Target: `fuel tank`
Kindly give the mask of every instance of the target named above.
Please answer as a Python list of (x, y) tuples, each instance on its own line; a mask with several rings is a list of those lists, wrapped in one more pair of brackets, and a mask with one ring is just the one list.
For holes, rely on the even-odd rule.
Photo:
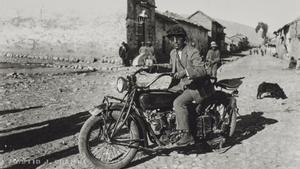
[(150, 91), (146, 93), (142, 93), (139, 97), (139, 100), (141, 108), (144, 110), (148, 110), (163, 109), (172, 109), (173, 105), (173, 102), (175, 99), (179, 94), (168, 91)]

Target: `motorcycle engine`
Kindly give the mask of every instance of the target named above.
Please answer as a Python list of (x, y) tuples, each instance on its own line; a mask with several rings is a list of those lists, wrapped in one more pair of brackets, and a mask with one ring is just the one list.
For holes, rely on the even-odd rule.
[(167, 111), (153, 110), (149, 110), (144, 113), (144, 116), (145, 114), (147, 120), (150, 124), (152, 129), (156, 135), (160, 135), (163, 134), (164, 131), (174, 128), (175, 130), (175, 113), (172, 111)]
[[(155, 135), (164, 143), (172, 142), (176, 139), (176, 135), (173, 135), (176, 130), (176, 116), (174, 111), (168, 111), (152, 110), (148, 110), (144, 112), (147, 121), (150, 125)], [(194, 119), (195, 125), (196, 126), (192, 127), (192, 131), (197, 138), (199, 139), (203, 139), (207, 138), (214, 137), (214, 135), (219, 133), (221, 132), (217, 129), (220, 127), (218, 127), (220, 120), (220, 116), (218, 112), (213, 110), (210, 110), (210, 111), (195, 118)]]

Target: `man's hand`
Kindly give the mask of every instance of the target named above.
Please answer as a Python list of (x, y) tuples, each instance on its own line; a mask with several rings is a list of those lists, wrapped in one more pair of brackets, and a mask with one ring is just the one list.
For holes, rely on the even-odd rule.
[(186, 76), (186, 72), (184, 71), (180, 71), (182, 72), (177, 72), (174, 74), (174, 78), (179, 79), (181, 79), (185, 77)]
[(153, 66), (147, 66), (146, 69), (147, 69), (146, 72), (149, 73), (153, 73), (157, 72), (157, 66), (151, 65)]

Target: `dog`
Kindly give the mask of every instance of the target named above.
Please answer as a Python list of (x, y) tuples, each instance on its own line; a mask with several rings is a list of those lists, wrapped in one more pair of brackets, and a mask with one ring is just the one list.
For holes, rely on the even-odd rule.
[(286, 99), (287, 97), (283, 90), (277, 83), (272, 83), (265, 82), (261, 83), (258, 87), (257, 94), (257, 99), (261, 99), (263, 98), (262, 95), (264, 94), (268, 94), (263, 97), (270, 97), (278, 99), (280, 98), (282, 99)]

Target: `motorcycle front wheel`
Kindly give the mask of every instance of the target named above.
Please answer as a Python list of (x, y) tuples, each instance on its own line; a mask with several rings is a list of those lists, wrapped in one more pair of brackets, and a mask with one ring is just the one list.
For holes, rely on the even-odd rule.
[[(139, 139), (139, 132), (138, 127), (134, 120), (129, 121), (120, 129), (116, 133), (112, 138), (107, 137), (110, 135), (113, 127), (117, 120), (111, 117), (104, 120), (101, 116), (91, 116), (84, 124), (80, 131), (79, 140), (79, 150), (82, 155), (89, 161), (98, 168), (105, 168), (109, 169), (122, 168), (129, 164), (131, 160), (136, 156), (137, 150), (134, 146), (138, 146), (140, 144), (137, 142), (132, 141)], [(112, 140), (119, 140), (117, 143)], [(122, 110), (116, 109), (115, 111), (120, 111)]]

